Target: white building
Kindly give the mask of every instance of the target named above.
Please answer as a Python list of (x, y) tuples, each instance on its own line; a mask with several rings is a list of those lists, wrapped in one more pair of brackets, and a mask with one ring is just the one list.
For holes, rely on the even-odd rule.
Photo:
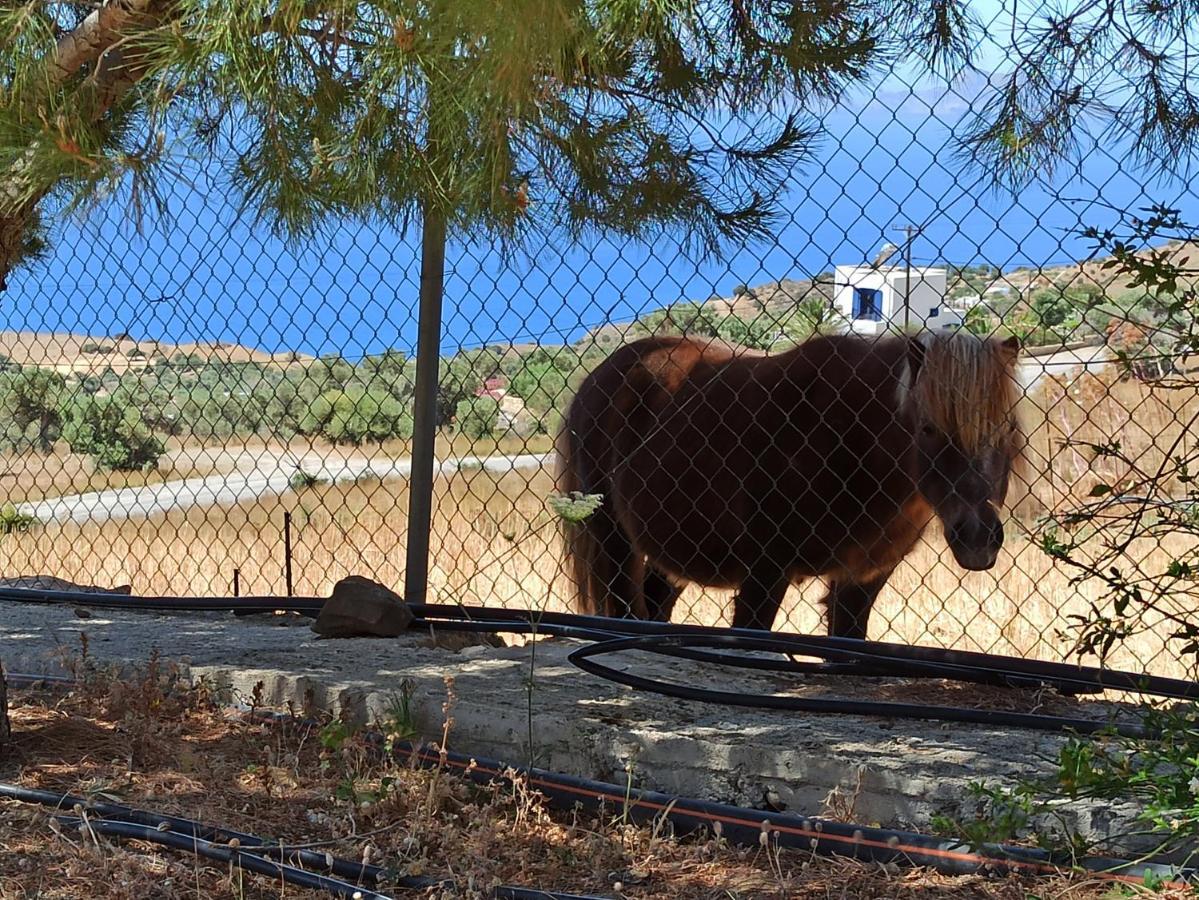
[(866, 265), (836, 267), (834, 305), (850, 322), (853, 331), (864, 334), (878, 334), (888, 330), (903, 330), (906, 320), (910, 328), (936, 330), (959, 327), (963, 320), (961, 313), (948, 305), (946, 298), (947, 276), (945, 268), (912, 266), (910, 289), (907, 283), (907, 270), (904, 265), (884, 265), (877, 267)]

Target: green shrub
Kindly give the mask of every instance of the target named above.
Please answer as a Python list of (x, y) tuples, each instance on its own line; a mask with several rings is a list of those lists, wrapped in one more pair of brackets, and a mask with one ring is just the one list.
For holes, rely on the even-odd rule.
[(301, 417), (298, 428), (302, 433), (324, 437), (334, 443), (358, 445), (368, 441), (381, 442), (393, 438), (410, 438), (413, 433), (413, 420), (406, 406), (385, 391), (375, 388), (349, 387), (343, 390), (328, 390), (316, 397)]
[(143, 417), (140, 409), (118, 396), (106, 397), (89, 397), (82, 400), (73, 408), (62, 433), (74, 453), (91, 455), (98, 468), (125, 471), (146, 471), (155, 468), (165, 448)]
[(62, 407), (65, 391), (65, 378), (52, 370), (27, 368), (6, 376), (0, 384), (0, 413), (6, 421), (7, 443), (14, 448), (33, 446), (47, 453), (60, 434), (63, 422)]
[(499, 401), (491, 395), (468, 397), (457, 404), (455, 418), (457, 430), (464, 435), (474, 440), (494, 435), (497, 429), (500, 411)]
[(1070, 301), (1061, 291), (1053, 289), (1045, 289), (1035, 293), (1032, 297), (1030, 303), (1032, 312), (1037, 324), (1045, 328), (1055, 328), (1065, 322), (1073, 310), (1073, 305)]
[(13, 503), (4, 503), (0, 508), (0, 533), (9, 534), (28, 531), (37, 521), (36, 517), (19, 511)]
[(984, 337), (990, 334), (994, 329), (991, 315), (984, 306), (978, 304), (969, 308), (965, 314), (963, 323), (965, 330), (972, 334)]
[(306, 471), (298, 467), (290, 479), (290, 486), (293, 490), (298, 491), (309, 489), (324, 484), (326, 480), (317, 475)]

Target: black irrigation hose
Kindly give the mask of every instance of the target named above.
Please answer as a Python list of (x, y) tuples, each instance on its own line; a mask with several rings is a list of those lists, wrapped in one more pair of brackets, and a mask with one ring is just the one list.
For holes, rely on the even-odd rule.
[[(755, 635), (714, 633), (668, 634), (626, 638), (591, 628), (559, 625), (551, 622), (473, 621), (458, 623), (467, 631), (497, 631), (550, 634), (596, 641), (569, 654), (568, 661), (588, 673), (627, 686), (683, 700), (762, 709), (960, 722), (1048, 731), (1068, 731), (1091, 734), (1108, 731), (1132, 737), (1144, 737), (1150, 733), (1143, 725), (1060, 716), (924, 704), (795, 697), (722, 691), (679, 685), (617, 670), (592, 660), (594, 656), (631, 649), (729, 666), (790, 671), (788, 662), (697, 651), (696, 646), (767, 652), (795, 652), (802, 645), (805, 652), (843, 661), (838, 674), (889, 674), (999, 683), (1008, 676), (1001, 668), (974, 672), (958, 663), (937, 664), (918, 661), (889, 661), (870, 652), (868, 642), (856, 642), (860, 649), (844, 649), (784, 636), (782, 640), (761, 631)], [(1035, 679), (1014, 675), (1008, 682), (1049, 683), (1068, 689), (1082, 680), (1062, 677)], [(434, 619), (417, 619), (413, 627), (438, 626)], [(870, 668), (865, 672), (855, 669), (859, 664)]]
[(335, 895), (365, 900), (392, 900), (388, 896), (346, 881), (294, 867), (239, 848), (220, 844), (170, 830), (161, 831), (152, 826), (132, 822), (101, 819), (84, 819), (67, 816), (57, 816), (54, 821), (64, 827), (88, 829), (98, 835), (139, 840), (193, 853), (197, 856), (229, 864), (256, 873), (266, 875), (298, 887), (321, 890)]
[(678, 647), (732, 647), (744, 650), (772, 651), (777, 645), (768, 639), (751, 639), (738, 636), (692, 635), (669, 638), (659, 637), (639, 637), (601, 642), (578, 648), (569, 654), (568, 660), (588, 673), (631, 687), (678, 699), (742, 707), (787, 711), (836, 713), (865, 716), (906, 718), (961, 722), (1049, 731), (1067, 730), (1088, 734), (1109, 731), (1132, 737), (1144, 737), (1147, 730), (1141, 725), (997, 710), (877, 701), (810, 698), (723, 691), (677, 684), (621, 671), (594, 661), (594, 656), (631, 650), (661, 651), (657, 645), (664, 641)]
[[(1149, 873), (1175, 887), (1193, 887), (1199, 880), (1199, 871), (1151, 861), (1141, 862), (1107, 858), (1061, 861), (1041, 850), (994, 843), (975, 850), (960, 842), (896, 830), (869, 827), (713, 803), (587, 779), (411, 744), (397, 745), (393, 755), (432, 768), (444, 767), (478, 783), (521, 780), (543, 794), (550, 803), (562, 809), (584, 808), (597, 813), (620, 811), (623, 817), (640, 824), (667, 820), (680, 834), (709, 829), (735, 843), (760, 847), (765, 832), (769, 844), (825, 855), (840, 855), (869, 861), (931, 867), (947, 874), (997, 873), (1054, 874), (1066, 870), (1084, 871), (1111, 880), (1140, 884)], [(88, 821), (98, 833), (152, 840), (284, 879), (293, 871), (310, 880), (302, 884), (344, 894), (346, 887), (366, 898), (384, 896), (265, 858), (267, 850), (298, 854), (299, 849), (273, 845), (255, 836), (175, 817), (140, 811), (118, 804), (92, 802), (76, 797), (0, 783), (0, 796), (60, 809), (80, 807), (110, 818)], [(492, 893), (497, 900), (598, 900), (577, 895), (503, 885)], [(447, 882), (426, 878), (403, 877), (395, 879), (400, 887), (424, 888)], [(333, 870), (360, 869), (372, 877), (384, 870), (338, 859)], [(329, 868), (326, 855), (303, 850), (322, 868)], [(269, 722), (289, 719), (285, 714), (257, 714)], [(78, 817), (61, 817), (70, 824), (83, 824)], [(226, 843), (235, 837), (243, 846), (235, 849)]]
[[(76, 796), (0, 782), (0, 797), (73, 812), (74, 816), (57, 816), (56, 821), (75, 827), (84, 824), (77, 811), (99, 815), (100, 819), (87, 818), (86, 825), (97, 833), (152, 841), (222, 861), (228, 861), (252, 871), (273, 875), (298, 886), (322, 889), (339, 895), (389, 899), (385, 896), (342, 880), (378, 882), (386, 880), (405, 890), (422, 890), (439, 886), (453, 890), (453, 880), (429, 877), (396, 875), (379, 866), (337, 858), (304, 847), (291, 847), (253, 835), (184, 818)], [(600, 900), (593, 897), (511, 885), (499, 885), (491, 891), (493, 900)], [(258, 859), (273, 864), (274, 869), (240, 862), (247, 859)], [(329, 878), (298, 868), (296, 864), (330, 873), (338, 878)], [(292, 875), (297, 872), (304, 876), (320, 879), (319, 883), (294, 879)]]
[(66, 591), (32, 588), (16, 588), (0, 587), (0, 600), (31, 603), (72, 605), (93, 608), (169, 612), (191, 612), (222, 611), (248, 613), (283, 611), (292, 611), (314, 616), (320, 609), (327, 598), (311, 597), (295, 597), (249, 596), (234, 598), (180, 597), (168, 596), (137, 596), (96, 591)]
[[(607, 632), (611, 636), (632, 637), (636, 636), (721, 635), (759, 639), (768, 637), (780, 645), (776, 652), (812, 655), (818, 650), (841, 650), (867, 654), (889, 666), (920, 662), (943, 666), (936, 676), (962, 680), (963, 672), (974, 671), (995, 680), (981, 683), (1008, 684), (1006, 679), (1019, 678), (1046, 683), (1060, 682), (1067, 687), (1100, 690), (1120, 690), (1178, 699), (1199, 699), (1199, 682), (1086, 666), (1000, 656), (973, 651), (954, 650), (827, 636), (809, 636), (769, 631), (598, 617), (573, 614), (481, 607), (476, 608), (447, 605), (412, 604), (411, 611), (427, 620), (439, 619), (472, 621), (485, 619), (498, 622), (531, 622), (548, 634), (548, 626), (562, 625)], [(910, 674), (895, 671), (888, 674)]]
[[(416, 618), (411, 627), (484, 632), (536, 633), (596, 641), (643, 637), (647, 642), (638, 649), (663, 655), (756, 670), (806, 674), (837, 674), (941, 678), (1010, 687), (1034, 687), (1053, 686), (1072, 693), (1096, 693), (1107, 689), (1128, 690), (1168, 697), (1199, 697), (1199, 685), (1186, 681), (1048, 662), (1039, 674), (1008, 665), (1031, 661), (981, 654), (973, 662), (954, 659), (959, 652), (876, 642), (725, 628), (708, 629), (621, 620), (573, 617), (607, 625), (603, 629), (590, 625), (566, 625), (554, 620), (539, 620), (540, 614), (523, 612), (521, 616), (496, 619), (458, 619)], [(677, 641), (709, 636), (729, 639), (725, 645), (731, 649), (752, 649), (741, 642), (769, 640), (772, 646), (760, 648), (772, 653), (823, 657), (837, 662), (816, 664), (691, 650)], [(929, 657), (892, 654), (892, 649), (930, 651)], [(658, 629), (643, 634), (642, 625), (660, 625)], [(944, 661), (930, 654), (948, 654)], [(1104, 676), (1112, 683), (1097, 683)], [(494, 610), (471, 610), (490, 613)]]
[[(421, 625), (468, 630), (501, 630), (501, 624), (521, 625), (520, 631), (554, 632), (594, 640), (641, 636), (720, 635), (760, 639), (767, 636), (780, 645), (775, 652), (804, 656), (822, 655), (827, 658), (835, 651), (852, 651), (871, 664), (817, 669), (842, 674), (880, 674), (939, 677), (1003, 685), (1055, 684), (1071, 691), (1121, 690), (1179, 699), (1199, 699), (1199, 683), (1108, 669), (999, 656), (972, 651), (951, 650), (826, 636), (806, 636), (757, 630), (680, 624), (514, 609), (433, 604), (410, 604)], [(58, 591), (22, 588), (0, 588), (0, 600), (153, 611), (226, 611), (246, 613), (288, 611), (316, 615), (326, 598), (268, 596), (228, 598), (170, 597), (141, 597), (101, 592)], [(809, 664), (746, 658), (736, 661), (725, 654), (701, 654), (690, 658), (775, 671), (818, 671)], [(699, 652), (683, 650), (676, 655)]]
[(108, 820), (122, 821), (154, 828), (164, 825), (175, 833), (200, 840), (225, 844), (236, 839), (240, 846), (249, 852), (324, 871), (342, 878), (377, 881), (385, 875), (384, 870), (376, 866), (333, 858), (331, 862), (325, 854), (302, 848), (291, 848), (236, 830), (206, 825), (190, 819), (138, 809), (121, 804), (30, 788), (0, 782), (0, 797), (26, 803), (37, 804), (65, 812), (72, 812), (80, 809)]
[[(741, 629), (729, 629), (516, 610), (413, 604), (417, 627), (554, 634), (599, 642), (572, 654), (576, 663), (625, 677), (589, 657), (622, 649), (641, 649), (732, 665), (790, 671), (791, 664), (705, 651), (696, 647), (751, 649), (840, 660), (839, 668), (862, 673), (861, 660), (890, 674), (951, 678), (999, 684), (1024, 683), (1056, 684), (1071, 690), (1124, 690), (1171, 698), (1199, 699), (1199, 683), (1089, 667), (833, 637), (808, 637)], [(912, 833), (859, 826), (710, 803), (610, 784), (411, 746), (405, 752), (427, 766), (445, 765), (478, 782), (519, 776), (558, 805), (594, 809), (621, 808), (637, 822), (665, 818), (681, 831), (718, 827), (725, 838), (755, 847), (765, 829), (771, 842), (793, 848), (873, 860), (929, 866), (953, 874), (993, 871), (1042, 873), (1059, 872), (1063, 865), (1043, 851), (995, 844), (974, 852), (961, 843)], [(34, 592), (0, 589), (0, 598), (156, 610), (246, 610), (246, 599), (134, 598), (67, 592)], [(1199, 873), (1163, 864), (1101, 859), (1081, 862), (1081, 868), (1110, 879), (1139, 883), (1147, 872), (1183, 887), (1199, 879)], [(319, 599), (254, 598), (255, 610), (289, 610), (311, 614), (324, 602)], [(903, 704), (885, 704), (887, 716), (904, 710), (926, 714), (930, 708)], [(647, 679), (641, 686), (655, 691), (663, 686)], [(1097, 728), (1097, 722), (1083, 722), (1080, 728)], [(517, 896), (556, 896), (540, 892)]]
[(845, 856), (868, 861), (930, 867), (947, 874), (1009, 873), (1043, 875), (1075, 870), (1088, 872), (1104, 879), (1140, 884), (1148, 873), (1175, 887), (1192, 887), (1199, 882), (1199, 871), (1157, 862), (1138, 862), (1104, 857), (1062, 862), (1044, 850), (991, 843), (975, 850), (958, 841), (913, 833), (724, 805), (571, 776), (549, 771), (409, 744), (395, 748), (395, 755), (434, 768), (443, 766), (484, 786), (494, 781), (523, 781), (544, 795), (556, 807), (569, 810), (581, 807), (596, 813), (619, 814), (640, 824), (669, 821), (679, 833), (712, 830), (731, 842), (750, 847), (761, 847), (763, 832), (769, 844), (817, 854)]
[[(1108, 857), (1060, 858), (1042, 849), (990, 842), (974, 849), (961, 841), (908, 832), (709, 802), (590, 779), (478, 756), (446, 751), (423, 743), (396, 742), (390, 754), (399, 760), (434, 769), (446, 769), (485, 787), (497, 782), (524, 783), (540, 792), (553, 807), (567, 811), (583, 809), (598, 814), (620, 814), (623, 819), (642, 825), (669, 822), (678, 835), (707, 831), (741, 846), (761, 847), (764, 832), (770, 845), (823, 855), (845, 856), (871, 862), (928, 867), (949, 875), (988, 874), (1048, 875), (1083, 871), (1104, 880), (1142, 884), (1148, 874), (1162, 880), (1163, 886), (1194, 889), (1199, 883), (1199, 869), (1152, 860), (1135, 861)], [(251, 717), (269, 724), (294, 721), (292, 714), (258, 710)], [(371, 732), (366, 736), (379, 746), (384, 744), (383, 735)]]

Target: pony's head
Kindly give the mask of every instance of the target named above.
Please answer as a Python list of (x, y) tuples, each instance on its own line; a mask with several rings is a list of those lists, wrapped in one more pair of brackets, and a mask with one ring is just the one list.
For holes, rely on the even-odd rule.
[(957, 562), (967, 570), (985, 570), (993, 567), (1004, 539), (998, 508), (1006, 497), (1010, 475), (1025, 443), (1015, 414), (1019, 392), (1015, 370), (1019, 345), (1015, 338), (1003, 341), (981, 338), (964, 331), (908, 338), (908, 372), (900, 395), (911, 416), (917, 457), (917, 488), (942, 522), (946, 538)]

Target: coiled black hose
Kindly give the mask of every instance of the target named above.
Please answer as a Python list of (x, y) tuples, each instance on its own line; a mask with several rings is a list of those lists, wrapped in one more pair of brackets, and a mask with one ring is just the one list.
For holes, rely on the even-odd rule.
[[(1199, 699), (1199, 682), (1093, 667), (998, 656), (984, 653), (823, 636), (808, 636), (758, 630), (667, 623), (515, 609), (437, 604), (409, 604), (419, 626), (430, 625), (446, 629), (536, 631), (593, 640), (655, 635), (666, 636), (715, 634), (760, 639), (767, 637), (779, 643), (779, 652), (829, 658), (837, 651), (853, 651), (858, 662), (832, 671), (861, 674), (883, 674), (945, 678), (1003, 685), (1052, 685), (1071, 692), (1122, 690), (1182, 699)], [(24, 588), (0, 588), (0, 600), (159, 612), (222, 611), (247, 613), (289, 611), (315, 617), (326, 598), (264, 596), (228, 598), (186, 597), (145, 597), (94, 592), (59, 591)], [(744, 658), (739, 663), (727, 658), (718, 660), (725, 664), (776, 671), (814, 672), (811, 664)], [(706, 654), (687, 657), (710, 661), (721, 654)]]
[[(1070, 694), (1078, 685), (1089, 691), (1096, 688), (1092, 680), (1054, 673), (1039, 677), (1010, 673), (1000, 667), (973, 668), (957, 661), (944, 663), (896, 658), (881, 654), (867, 642), (857, 641), (857, 649), (763, 632), (697, 633), (678, 634), (669, 632), (627, 638), (588, 627), (566, 626), (552, 622), (476, 621), (452, 623), (450, 630), (546, 634), (595, 641), (570, 653), (568, 661), (589, 673), (627, 686), (685, 700), (744, 707), (893, 718), (909, 718), (1090, 734), (1108, 732), (1139, 737), (1151, 734), (1142, 724), (964, 707), (826, 698), (802, 698), (743, 692), (727, 692), (676, 684), (617, 670), (594, 661), (595, 655), (634, 650), (734, 667), (805, 673), (942, 678), (1009, 686), (1055, 686)], [(804, 653), (842, 661), (829, 666), (806, 666), (789, 661), (704, 652), (696, 646), (778, 653)], [(1170, 697), (1179, 691), (1171, 679), (1161, 679), (1165, 686), (1143, 679), (1140, 693), (1154, 695), (1152, 688), (1161, 687)], [(442, 627), (438, 620), (420, 618), (412, 626)], [(1184, 691), (1194, 686), (1187, 682), (1178, 682)]]
[(677, 699), (733, 706), (785, 711), (834, 712), (865, 716), (881, 716), (961, 722), (1052, 731), (1066, 730), (1091, 734), (1105, 731), (1136, 737), (1146, 736), (1146, 727), (1136, 723), (1104, 722), (1078, 718), (1014, 712), (1002, 710), (951, 707), (864, 700), (834, 700), (722, 691), (662, 681), (615, 669), (595, 661), (595, 656), (632, 650), (669, 654), (670, 648), (725, 647), (741, 650), (776, 652), (779, 645), (774, 640), (720, 635), (690, 635), (673, 637), (638, 637), (600, 642), (579, 648), (568, 654), (569, 661), (589, 673), (624, 685)]

